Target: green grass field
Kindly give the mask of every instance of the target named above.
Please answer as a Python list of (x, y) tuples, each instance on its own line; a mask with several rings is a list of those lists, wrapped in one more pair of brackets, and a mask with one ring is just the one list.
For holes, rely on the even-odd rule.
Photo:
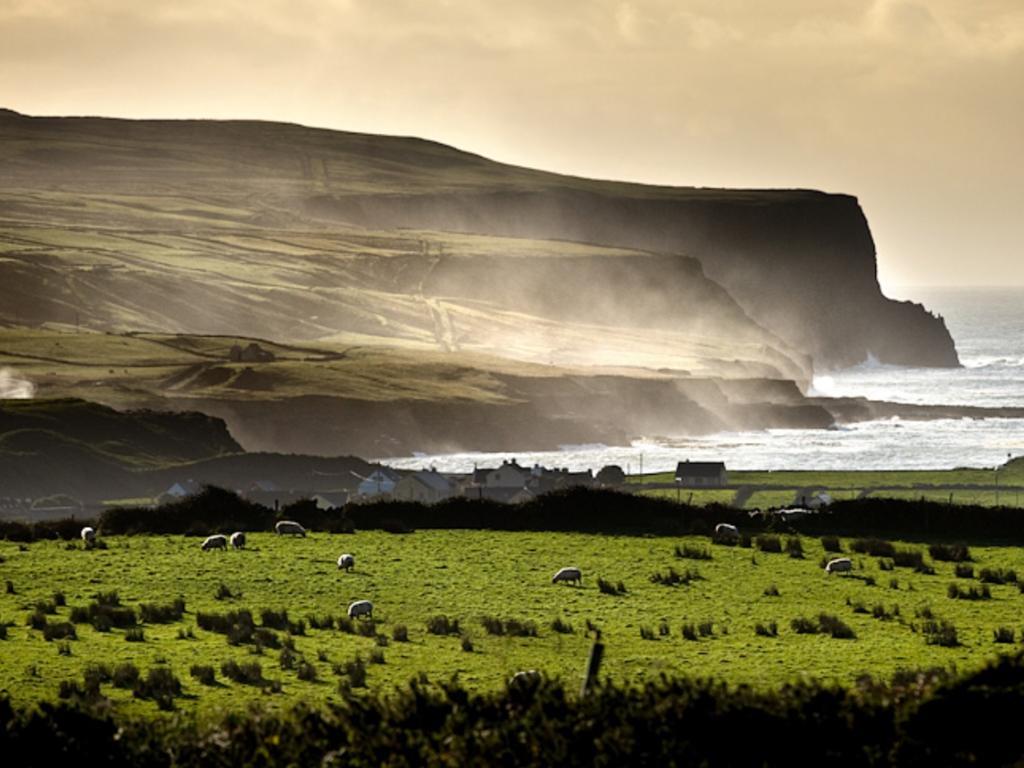
[[(883, 572), (876, 558), (852, 554), (857, 570), (850, 576), (826, 576), (819, 565), (824, 553), (819, 540), (803, 537), (804, 559), (749, 549), (714, 546), (712, 561), (676, 558), (676, 545), (710, 546), (705, 538), (621, 537), (563, 534), (427, 531), (401, 536), (366, 531), (353, 536), (315, 534), (304, 540), (252, 534), (247, 551), (200, 552), (198, 539), (175, 536), (110, 537), (107, 550), (68, 549), (64, 542), (0, 543), (0, 580), (12, 583), (15, 594), (0, 594), (0, 618), (9, 624), (6, 640), (0, 640), (0, 684), (18, 704), (56, 697), (61, 680), (81, 680), (85, 664), (132, 662), (143, 671), (166, 663), (183, 682), (186, 696), (177, 705), (207, 713), (257, 700), (280, 706), (302, 700), (321, 703), (337, 695), (338, 678), (331, 666), (383, 651), (384, 664), (367, 663), (367, 687), (383, 691), (424, 673), (436, 681), (456, 677), (472, 689), (496, 688), (518, 669), (538, 669), (574, 684), (582, 675), (590, 640), (585, 631), (588, 620), (602, 628), (607, 646), (604, 674), (636, 684), (664, 673), (719, 677), (730, 682), (769, 687), (806, 676), (849, 683), (863, 673), (884, 677), (901, 668), (954, 665), (970, 670), (1012, 645), (995, 644), (992, 632), (1003, 625), (1014, 630), (1019, 644), (1024, 601), (1015, 584), (991, 585), (991, 600), (949, 599), (949, 584), (980, 587), (976, 579), (954, 579), (952, 563), (935, 562), (936, 576), (916, 573), (905, 567)], [(391, 641), (382, 649), (373, 638), (309, 627), (294, 639), (297, 652), (316, 669), (318, 681), (300, 681), (295, 671), (282, 669), (278, 649), (254, 656), (252, 645), (230, 646), (224, 636), (196, 627), (196, 612), (250, 609), (259, 624), (262, 609), (287, 609), (292, 620), (343, 614), (350, 600), (372, 599), (379, 632)], [(96, 593), (117, 590), (123, 605), (164, 604), (183, 596), (187, 609), (182, 621), (144, 626), (144, 642), (127, 642), (123, 629), (102, 632), (80, 623), (68, 656), (26, 623), (36, 604), (62, 591), (67, 601), (48, 621), (66, 621), (73, 606), (87, 606)], [(219, 666), (229, 659), (260, 662), (265, 678), (281, 682), (282, 693), (268, 697), (257, 687), (225, 680)], [(961, 645), (949, 648), (926, 644), (918, 614), (925, 607), (956, 625)], [(795, 633), (791, 620), (835, 614), (856, 632), (856, 640)], [(1024, 575), (1024, 554), (1017, 548), (972, 548), (973, 568), (1013, 568)], [(490, 616), (536, 623), (538, 637), (491, 636), (480, 621)], [(474, 647), (465, 652), (460, 637), (428, 635), (426, 621), (439, 613), (457, 620)], [(584, 569), (584, 587), (550, 584), (552, 572), (569, 563)], [(701, 577), (684, 586), (652, 584), (651, 574), (667, 572), (697, 570)], [(217, 685), (205, 686), (188, 676), (193, 663), (217, 667)], [(109, 685), (103, 692), (143, 712), (155, 707)], [(335, 558), (345, 550), (357, 554), (354, 573), (338, 572)], [(683, 625), (711, 622), (711, 635), (683, 638)], [(597, 578), (626, 585), (626, 595), (606, 595), (597, 588)], [(779, 637), (758, 636), (754, 626), (776, 622)], [(550, 625), (557, 617), (573, 625), (572, 634), (557, 634)], [(391, 635), (398, 624), (408, 627), (409, 642), (395, 642)], [(898, 615), (886, 620), (871, 617), (875, 605)], [(221, 583), (237, 597), (215, 600)], [(656, 639), (642, 639), (641, 628), (650, 629)], [(179, 633), (190, 628), (195, 638), (179, 639)], [(779, 596), (764, 594), (774, 584)]]

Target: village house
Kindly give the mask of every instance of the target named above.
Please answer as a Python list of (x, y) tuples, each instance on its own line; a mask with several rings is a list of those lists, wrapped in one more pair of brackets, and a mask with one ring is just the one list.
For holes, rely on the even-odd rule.
[(452, 480), (432, 468), (407, 475), (397, 482), (392, 495), (395, 499), (429, 504), (437, 502), (455, 495), (456, 491), (456, 485)]
[(674, 481), (684, 488), (718, 488), (725, 487), (728, 483), (726, 467), (723, 462), (692, 462), (688, 461), (678, 462)]
[(396, 486), (401, 478), (398, 473), (386, 466), (379, 466), (359, 483), (357, 491), (360, 496), (371, 497), (390, 495), (394, 492)]

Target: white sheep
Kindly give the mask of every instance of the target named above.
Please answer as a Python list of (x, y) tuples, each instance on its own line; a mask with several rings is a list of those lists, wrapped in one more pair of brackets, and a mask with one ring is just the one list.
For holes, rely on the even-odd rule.
[(716, 525), (714, 530), (715, 538), (720, 539), (729, 539), (731, 540), (738, 539), (740, 535), (738, 529), (735, 525), (726, 523), (720, 523)]
[(369, 600), (358, 600), (353, 602), (349, 605), (347, 614), (350, 619), (354, 619), (364, 617), (372, 618), (373, 606)]
[(552, 583), (567, 582), (574, 583), (578, 585), (582, 585), (582, 575), (580, 569), (576, 567), (562, 567), (552, 578)]
[(528, 687), (537, 685), (541, 680), (541, 675), (539, 671), (535, 669), (517, 671), (510, 679), (508, 683), (510, 687)]
[(228, 545), (228, 540), (226, 536), (221, 534), (216, 534), (208, 537), (204, 540), (201, 546), (202, 550), (205, 551), (216, 549), (222, 549), (226, 550)]
[(836, 558), (828, 562), (825, 567), (826, 574), (845, 572), (850, 572), (853, 568), (853, 564), (850, 558)]
[(96, 535), (95, 528), (88, 526), (81, 528), (80, 536), (87, 547), (95, 543)]
[(306, 534), (306, 530), (302, 525), (294, 521), (283, 520), (277, 522), (275, 526), (275, 530), (278, 535), (299, 535), (305, 538)]
[(339, 556), (337, 563), (338, 569), (344, 569), (349, 572), (355, 567), (355, 560), (352, 554), (345, 553)]
[(230, 535), (230, 543), (233, 549), (241, 549), (245, 548), (246, 542), (246, 536), (244, 532), (238, 531)]

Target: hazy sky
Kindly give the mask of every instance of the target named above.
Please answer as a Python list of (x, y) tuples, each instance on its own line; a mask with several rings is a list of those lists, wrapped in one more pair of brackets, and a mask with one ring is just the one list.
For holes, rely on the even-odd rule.
[(763, 0), (514, 0), (174, 0), (0, 0), (0, 103), (26, 113), (159, 117), (267, 118), (342, 129), (425, 136), (513, 163), (590, 176), (701, 186), (810, 187), (856, 194), (867, 212), (878, 247), (882, 284), (896, 294), (901, 284), (1024, 284), (1024, 251), (1020, 246), (1024, 201), (1024, 0)]

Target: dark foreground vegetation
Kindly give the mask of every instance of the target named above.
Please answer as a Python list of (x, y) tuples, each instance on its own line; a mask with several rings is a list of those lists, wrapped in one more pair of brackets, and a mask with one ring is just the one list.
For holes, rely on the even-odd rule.
[[(663, 680), (629, 689), (603, 683), (582, 699), (556, 681), (531, 679), (513, 682), (503, 691), (478, 696), (453, 684), (439, 685), (417, 682), (388, 696), (341, 694), (340, 702), (320, 710), (302, 706), (281, 714), (255, 710), (209, 723), (178, 717), (146, 719), (117, 715), (96, 688), (69, 690), (69, 700), (20, 712), (0, 698), (0, 753), (10, 766), (58, 765), (80, 753), (96, 764), (135, 766), (332, 765), (786, 765), (1007, 765), (1024, 755), (1017, 725), (1024, 716), (1024, 659), (1005, 656), (972, 675), (957, 677), (941, 672), (902, 674), (885, 684), (865, 679), (851, 689), (802, 684), (764, 693), (703, 680)], [(127, 681), (145, 694), (160, 681)]]
[[(662, 499), (613, 491), (577, 488), (553, 492), (514, 506), (487, 500), (452, 498), (430, 506), (416, 502), (383, 501), (323, 510), (310, 501), (299, 501), (277, 511), (244, 499), (230, 491), (208, 486), (199, 494), (158, 507), (111, 508), (94, 523), (107, 535), (152, 533), (206, 535), (219, 532), (271, 530), (278, 519), (296, 520), (310, 530), (344, 534), (359, 529), (405, 533), (420, 529), (454, 529), (679, 535), (711, 533), (718, 522), (732, 523), (745, 532), (768, 532), (942, 540), (953, 542), (994, 540), (1024, 544), (1024, 510), (1016, 507), (988, 507), (872, 498), (838, 502), (823, 511), (786, 521), (770, 514), (752, 516), (746, 511), (720, 505), (689, 506)], [(0, 521), (0, 538), (17, 541), (77, 538), (85, 520), (69, 519), (31, 523)], [(957, 561), (967, 558), (965, 545), (936, 543), (934, 559)]]

